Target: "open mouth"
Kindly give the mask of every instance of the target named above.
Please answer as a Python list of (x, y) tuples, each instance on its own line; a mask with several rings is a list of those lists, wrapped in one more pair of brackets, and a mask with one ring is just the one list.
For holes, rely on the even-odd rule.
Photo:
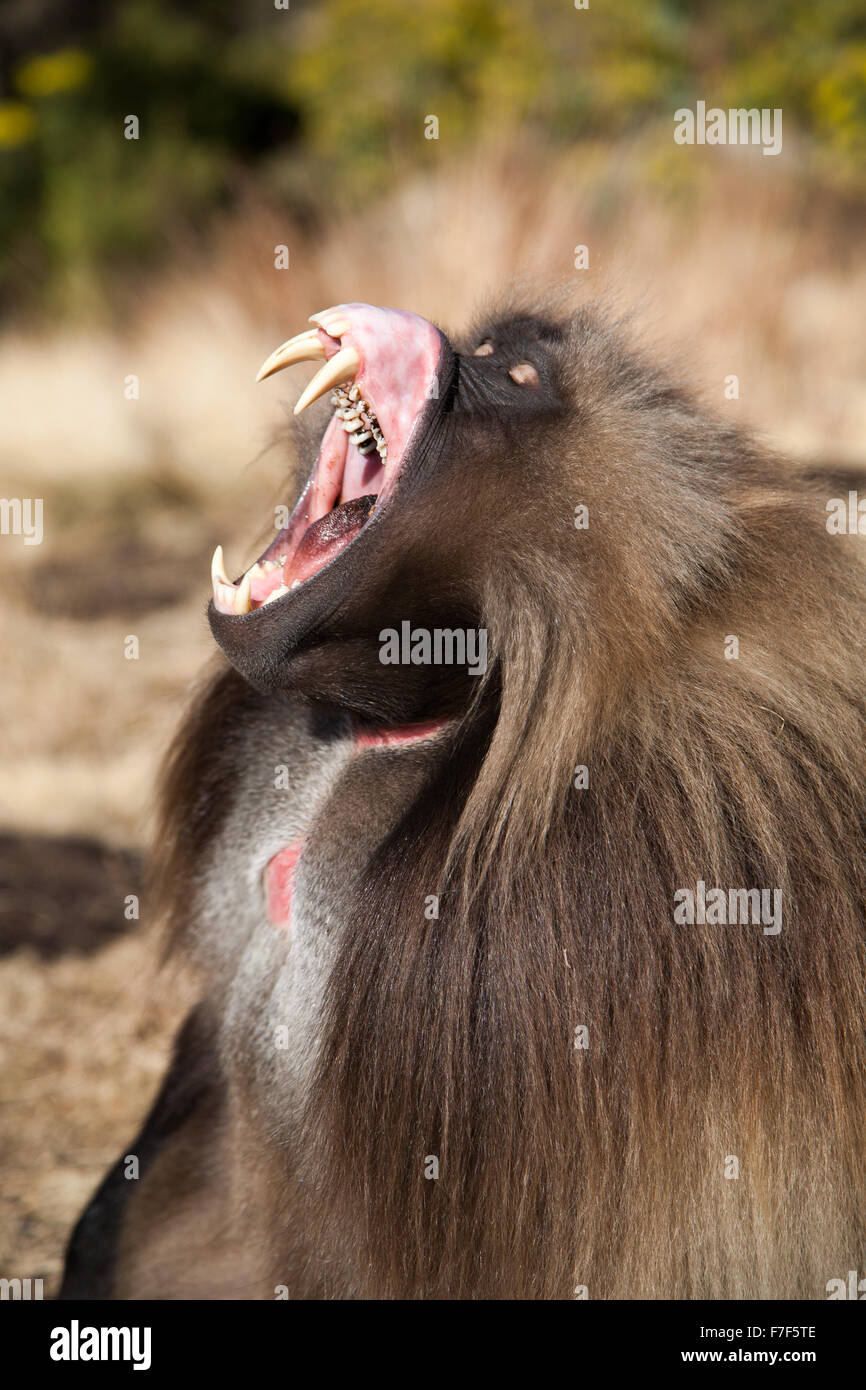
[(221, 546), (216, 549), (212, 563), (213, 601), (218, 613), (241, 616), (284, 600), (344, 551), (393, 493), (416, 435), (425, 405), (438, 396), (437, 371), (444, 341), (436, 327), (414, 314), (362, 304), (345, 304), (311, 316), (314, 327), (282, 344), (264, 363), (256, 379), (261, 380), (299, 361), (321, 361), (321, 367), (302, 393), (294, 409), (295, 415), (328, 392), (334, 411), (323, 437), (314, 469), (286, 527), (238, 581), (232, 583), (225, 574)]

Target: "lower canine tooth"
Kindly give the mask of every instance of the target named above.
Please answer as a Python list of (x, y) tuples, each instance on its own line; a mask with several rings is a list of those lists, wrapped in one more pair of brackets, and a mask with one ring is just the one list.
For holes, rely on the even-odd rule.
[(224, 567), (223, 548), (219, 544), (215, 549), (212, 560), (211, 569), (212, 582), (215, 589), (217, 583), (220, 582), (229, 585), (231, 582), (225, 572)]
[(235, 594), (234, 605), (234, 611), (236, 615), (248, 613), (251, 609), (251, 578), (248, 572), (243, 578)]

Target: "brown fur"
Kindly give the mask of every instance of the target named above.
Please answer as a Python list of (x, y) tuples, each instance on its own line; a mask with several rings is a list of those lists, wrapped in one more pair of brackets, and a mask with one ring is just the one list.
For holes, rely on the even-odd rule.
[[(533, 430), (539, 475), (494, 514), (463, 496), (476, 549), (474, 602), (489, 633), (491, 667), (463, 717), (458, 755), (432, 766), (425, 791), (385, 836), (358, 886), (348, 885), (336, 966), (329, 982), (324, 1043), (298, 1146), (273, 1205), (286, 1236), (273, 1268), (293, 1268), (292, 1296), (567, 1298), (586, 1285), (590, 1297), (822, 1297), (827, 1280), (862, 1263), (866, 1233), (864, 879), (861, 864), (866, 793), (863, 571), (844, 540), (826, 534), (823, 501), (731, 427), (709, 418), (586, 310), (560, 326), (570, 417)], [(199, 854), (232, 778), (230, 731), (256, 697), (233, 675), (222, 677), (181, 734), (165, 797), (161, 873), (170, 919), (179, 931)], [(674, 891), (706, 884), (783, 889), (783, 931), (766, 937), (759, 926), (674, 926)], [(590, 531), (576, 534), (570, 518), (577, 503), (589, 504)], [(442, 894), (439, 920), (426, 920), (422, 904), (430, 893)], [(424, 1179), (424, 1155), (439, 1156), (439, 1180)], [(572, 788), (575, 764), (589, 767), (589, 789)], [(589, 1050), (572, 1046), (578, 1024), (589, 1026)], [(739, 660), (724, 659), (726, 635), (739, 637)], [(725, 1156), (739, 1157), (739, 1179), (725, 1180)]]

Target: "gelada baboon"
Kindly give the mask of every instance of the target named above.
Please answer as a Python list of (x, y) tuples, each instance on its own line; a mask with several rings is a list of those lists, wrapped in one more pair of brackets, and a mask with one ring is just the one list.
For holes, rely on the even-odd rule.
[(866, 665), (864, 572), (850, 542), (826, 529), (824, 501), (734, 426), (709, 417), (665, 372), (647, 364), (598, 308), (501, 311), (459, 342), (411, 314), (349, 303), (323, 313), (265, 363), (261, 376), (300, 360), (321, 362), (296, 409), (333, 392), (318, 458), (288, 524), (241, 581), (228, 582), (217, 551), (210, 625), (227, 661), (181, 727), (165, 776), (156, 872), (172, 944), (192, 956), (207, 983), (182, 1032), (163, 1089), (137, 1142), (140, 1178), (110, 1173), (72, 1237), (65, 1296), (319, 1298), (825, 1297), (827, 1282), (862, 1264), (866, 1226), (866, 1085), (863, 832), (866, 815)]

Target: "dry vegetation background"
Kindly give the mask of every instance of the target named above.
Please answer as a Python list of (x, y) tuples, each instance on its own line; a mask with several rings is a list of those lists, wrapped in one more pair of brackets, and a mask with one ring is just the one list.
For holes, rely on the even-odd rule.
[[(0, 1275), (43, 1276), (53, 1292), (70, 1223), (107, 1166), (130, 1141), (152, 1097), (191, 986), (156, 970), (146, 897), (138, 924), (124, 921), (123, 898), (140, 890), (139, 866), (158, 761), (212, 645), (205, 618), (211, 551), (222, 541), (233, 574), (250, 560), (288, 467), (287, 445), (275, 444), (305, 369), (255, 388), (253, 373), (276, 343), (305, 326), (308, 314), (344, 299), (359, 299), (414, 309), (446, 326), (460, 326), (484, 299), (517, 284), (570, 285), (578, 296), (607, 292), (621, 308), (634, 308), (645, 335), (675, 357), (712, 407), (749, 422), (796, 460), (862, 461), (866, 455), (866, 250), (845, 204), (817, 196), (783, 163), (751, 150), (679, 150), (648, 176), (645, 152), (626, 141), (559, 153), (521, 144), (482, 145), (409, 180), (353, 217), (334, 216), (316, 236), (254, 203), (226, 218), (207, 250), (183, 245), (159, 278), (127, 277), (114, 319), (9, 328), (0, 336), (0, 441), (4, 496), (44, 497), (45, 543), (26, 548), (19, 537), (0, 538), (3, 710), (0, 813)], [(732, 372), (740, 379), (740, 401), (725, 401), (722, 381)], [(275, 244), (290, 246), (290, 270), (273, 269)], [(589, 246), (590, 270), (573, 269), (575, 245)], [(140, 400), (124, 399), (124, 377), (140, 377)], [(123, 659), (127, 634), (140, 639), (140, 660)], [(676, 172), (688, 160), (691, 174), (680, 189)]]

